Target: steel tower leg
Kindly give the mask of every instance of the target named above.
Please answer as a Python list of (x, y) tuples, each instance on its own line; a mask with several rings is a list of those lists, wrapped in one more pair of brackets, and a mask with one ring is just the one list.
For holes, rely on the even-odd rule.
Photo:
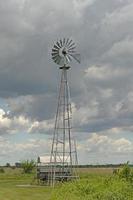
[(77, 153), (75, 140), (73, 138), (71, 132), (72, 128), (71, 123), (71, 110), (70, 95), (67, 77), (67, 73), (69, 68), (65, 66), (60, 68), (61, 70), (61, 79), (59, 92), (57, 110), (56, 114), (55, 125), (52, 144), (51, 155), (50, 162), (49, 183), (52, 186), (54, 186), (55, 182), (60, 181), (70, 180), (74, 178), (76, 178), (76, 176), (74, 173), (74, 165), (77, 165)]

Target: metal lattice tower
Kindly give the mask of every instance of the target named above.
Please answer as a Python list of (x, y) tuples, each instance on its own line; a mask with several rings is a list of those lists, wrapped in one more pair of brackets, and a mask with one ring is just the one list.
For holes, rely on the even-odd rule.
[(72, 121), (71, 123), (72, 116), (72, 112), (70, 98), (70, 94), (68, 82), (68, 77), (67, 77), (70, 66), (68, 66), (68, 64), (72, 59), (73, 58), (79, 62), (80, 62), (80, 55), (75, 52), (75, 43), (71, 42), (73, 41), (69, 39), (62, 39), (64, 40), (59, 40), (54, 46), (52, 50), (52, 57), (55, 62), (62, 66), (59, 68), (61, 71), (61, 80), (59, 90), (58, 102), (56, 115), (54, 132), (51, 152), (50, 163), (49, 180), (49, 184), (53, 186), (54, 185), (56, 181), (65, 181), (73, 179), (78, 177), (76, 173), (75, 172), (75, 167), (78, 163), (76, 145), (74, 137), (72, 135)]

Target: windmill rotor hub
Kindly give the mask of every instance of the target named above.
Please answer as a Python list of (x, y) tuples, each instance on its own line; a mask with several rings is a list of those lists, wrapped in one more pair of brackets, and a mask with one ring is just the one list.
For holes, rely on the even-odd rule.
[(68, 53), (66, 48), (65, 47), (62, 51), (62, 53), (65, 57), (67, 54)]
[(59, 49), (59, 56), (63, 58), (64, 57), (68, 54), (68, 52), (66, 48), (63, 47)]

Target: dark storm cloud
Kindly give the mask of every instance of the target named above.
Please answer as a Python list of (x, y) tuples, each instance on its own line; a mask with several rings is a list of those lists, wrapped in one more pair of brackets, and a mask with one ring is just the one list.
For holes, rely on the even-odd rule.
[[(60, 0), (56, 1), (28, 0), (23, 1), (15, 0), (6, 1), (0, 1), (0, 54), (0, 93), (1, 97), (5, 98), (9, 106), (9, 110), (11, 110), (10, 117), (22, 115), (34, 119), (41, 121), (45, 119), (51, 119), (54, 117), (56, 102), (57, 83), (59, 78), (58, 66), (51, 60), (50, 52), (54, 41), (58, 38), (66, 36), (71, 37), (76, 41), (82, 56), (82, 63), (79, 65), (73, 62), (73, 66), (70, 77), (71, 81), (72, 99), (76, 106), (75, 126), (80, 124), (81, 130), (90, 131), (101, 131), (116, 126), (122, 126), (125, 118), (129, 127), (131, 123), (132, 111), (131, 107), (132, 101), (131, 94), (133, 90), (132, 77), (133, 72), (132, 68), (133, 44), (133, 26), (131, 26), (133, 19), (133, 4), (131, 0), (82, 0), (65, 1)], [(130, 98), (125, 99), (125, 96), (130, 96)]]
[(1, 48), (1, 52), (0, 67), (1, 65), (0, 78), (1, 82), (0, 87), (0, 92), (1, 96), (9, 96), (32, 95), (37, 94), (48, 93), (48, 89), (51, 92), (53, 89), (55, 91), (54, 83), (56, 82), (57, 74), (57, 66), (52, 63), (50, 53), (54, 40), (65, 35), (71, 36), (75, 35), (76, 30), (79, 30), (80, 20), (80, 14), (81, 11), (72, 4), (72, 8), (70, 2), (60, 1), (56, 2), (52, 0), (48, 2), (39, 0), (40, 1), (13, 1), (7, 1), (1, 2), (1, 28), (0, 34)]

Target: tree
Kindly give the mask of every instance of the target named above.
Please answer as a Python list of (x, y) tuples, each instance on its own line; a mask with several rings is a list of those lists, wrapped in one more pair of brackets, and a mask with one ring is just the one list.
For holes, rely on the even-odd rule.
[(21, 162), (21, 166), (23, 169), (24, 173), (31, 173), (35, 166), (36, 165), (34, 160), (25, 160)]
[(11, 167), (10, 163), (6, 163), (6, 167)]

